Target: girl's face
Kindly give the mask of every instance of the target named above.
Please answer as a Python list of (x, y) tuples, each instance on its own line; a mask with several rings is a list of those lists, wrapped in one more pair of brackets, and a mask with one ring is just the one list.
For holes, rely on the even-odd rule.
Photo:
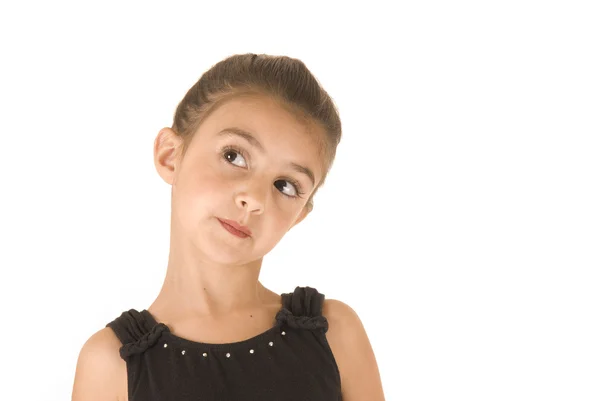
[[(240, 264), (260, 259), (278, 243), (285, 233), (308, 214), (307, 201), (323, 174), (319, 145), (325, 134), (322, 129), (302, 122), (272, 99), (256, 95), (236, 97), (225, 102), (212, 111), (195, 134), (183, 159), (178, 159), (172, 178), (172, 218), (176, 219), (173, 229), (178, 231), (178, 237), (188, 240), (212, 261), (225, 264)], [(232, 220), (249, 228), (252, 235), (243, 238), (233, 234), (223, 227), (219, 219)]]

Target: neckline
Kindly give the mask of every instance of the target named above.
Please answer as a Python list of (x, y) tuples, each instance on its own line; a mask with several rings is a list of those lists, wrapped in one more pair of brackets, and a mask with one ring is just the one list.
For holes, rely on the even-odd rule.
[(250, 338), (234, 342), (226, 343), (211, 343), (195, 341), (173, 334), (166, 323), (158, 322), (157, 320), (147, 309), (143, 309), (141, 312), (149, 322), (151, 327), (161, 324), (166, 327), (164, 334), (172, 341), (182, 346), (188, 347), (218, 349), (226, 348), (230, 349), (235, 348), (242, 347), (247, 345), (269, 337), (274, 333), (280, 330), (281, 326), (281, 322), (276, 318), (279, 313), (285, 309), (285, 303), (284, 294), (280, 294), (281, 306), (274, 318), (274, 323), (272, 327)]

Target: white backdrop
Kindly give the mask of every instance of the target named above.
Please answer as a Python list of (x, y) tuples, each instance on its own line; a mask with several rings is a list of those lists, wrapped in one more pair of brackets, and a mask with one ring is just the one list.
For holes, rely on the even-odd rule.
[(186, 3), (168, 2), (3, 2), (0, 7), (1, 75), (0, 295), (2, 308), (0, 400), (70, 400), (77, 356), (85, 340), (127, 308), (147, 308), (161, 287), (168, 257), (170, 190), (154, 170), (152, 148), (158, 129), (169, 126), (178, 101), (207, 68), (231, 54), (248, 52), (287, 55), (303, 60), (338, 104), (344, 130), (336, 161), (326, 184), (315, 199), (315, 210), (265, 258), (261, 280), (276, 292), (292, 292), (296, 285), (308, 285), (355, 308), (365, 325), (377, 357), (387, 400), (600, 400), (600, 262), (600, 113), (599, 13), (592, 2), (558, 1), (361, 2), (356, 4), (311, 2)]

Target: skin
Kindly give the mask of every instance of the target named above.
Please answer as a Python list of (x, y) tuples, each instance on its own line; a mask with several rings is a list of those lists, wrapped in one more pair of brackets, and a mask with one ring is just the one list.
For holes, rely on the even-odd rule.
[[(169, 128), (162, 129), (156, 137), (154, 149), (155, 167), (161, 178), (172, 187), (171, 241), (166, 277), (157, 297), (148, 309), (157, 321), (167, 324), (174, 334), (193, 341), (209, 343), (227, 343), (245, 340), (270, 329), (274, 323), (274, 316), (281, 307), (280, 295), (264, 287), (258, 278), (263, 258), (283, 237), (286, 233), (310, 213), (307, 201), (323, 174), (319, 157), (319, 142), (326, 135), (319, 126), (299, 118), (274, 100), (261, 95), (244, 95), (227, 100), (211, 112), (195, 133), (185, 155), (180, 152), (183, 141)], [(329, 322), (329, 329), (326, 335), (340, 371), (344, 401), (384, 399), (376, 360), (364, 328), (356, 313), (344, 302), (326, 298), (322, 311)], [(107, 400), (127, 400), (126, 366), (118, 353), (121, 344), (110, 328), (104, 328), (93, 335), (83, 347), (78, 361), (73, 393), (74, 401)], [(264, 146), (264, 154), (241, 137), (218, 135), (224, 128), (238, 127), (251, 133)], [(222, 227), (217, 217), (236, 221), (252, 229), (252, 236), (245, 238), (236, 237)], [(314, 173), (315, 183), (287, 165), (291, 161), (307, 167)], [(300, 184), (302, 193), (299, 197), (293, 185), (294, 180)], [(224, 150), (224, 146), (233, 146), (243, 152)]]

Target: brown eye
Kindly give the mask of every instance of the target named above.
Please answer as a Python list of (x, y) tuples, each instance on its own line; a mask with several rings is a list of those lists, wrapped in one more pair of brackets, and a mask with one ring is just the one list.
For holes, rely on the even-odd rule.
[[(299, 186), (297, 183), (291, 181), (283, 180), (276, 180), (275, 185), (282, 194), (291, 198), (295, 198), (300, 196), (299, 195), (304, 193), (300, 191)], [(291, 195), (289, 192), (292, 191)], [(287, 189), (287, 194), (286, 192)]]
[[(240, 167), (245, 167), (246, 163), (244, 158), (241, 153), (242, 152), (232, 149), (226, 149), (223, 153), (224, 158), (230, 163)], [(240, 162), (240, 160), (244, 161), (242, 166), (240, 166), (234, 162)]]

